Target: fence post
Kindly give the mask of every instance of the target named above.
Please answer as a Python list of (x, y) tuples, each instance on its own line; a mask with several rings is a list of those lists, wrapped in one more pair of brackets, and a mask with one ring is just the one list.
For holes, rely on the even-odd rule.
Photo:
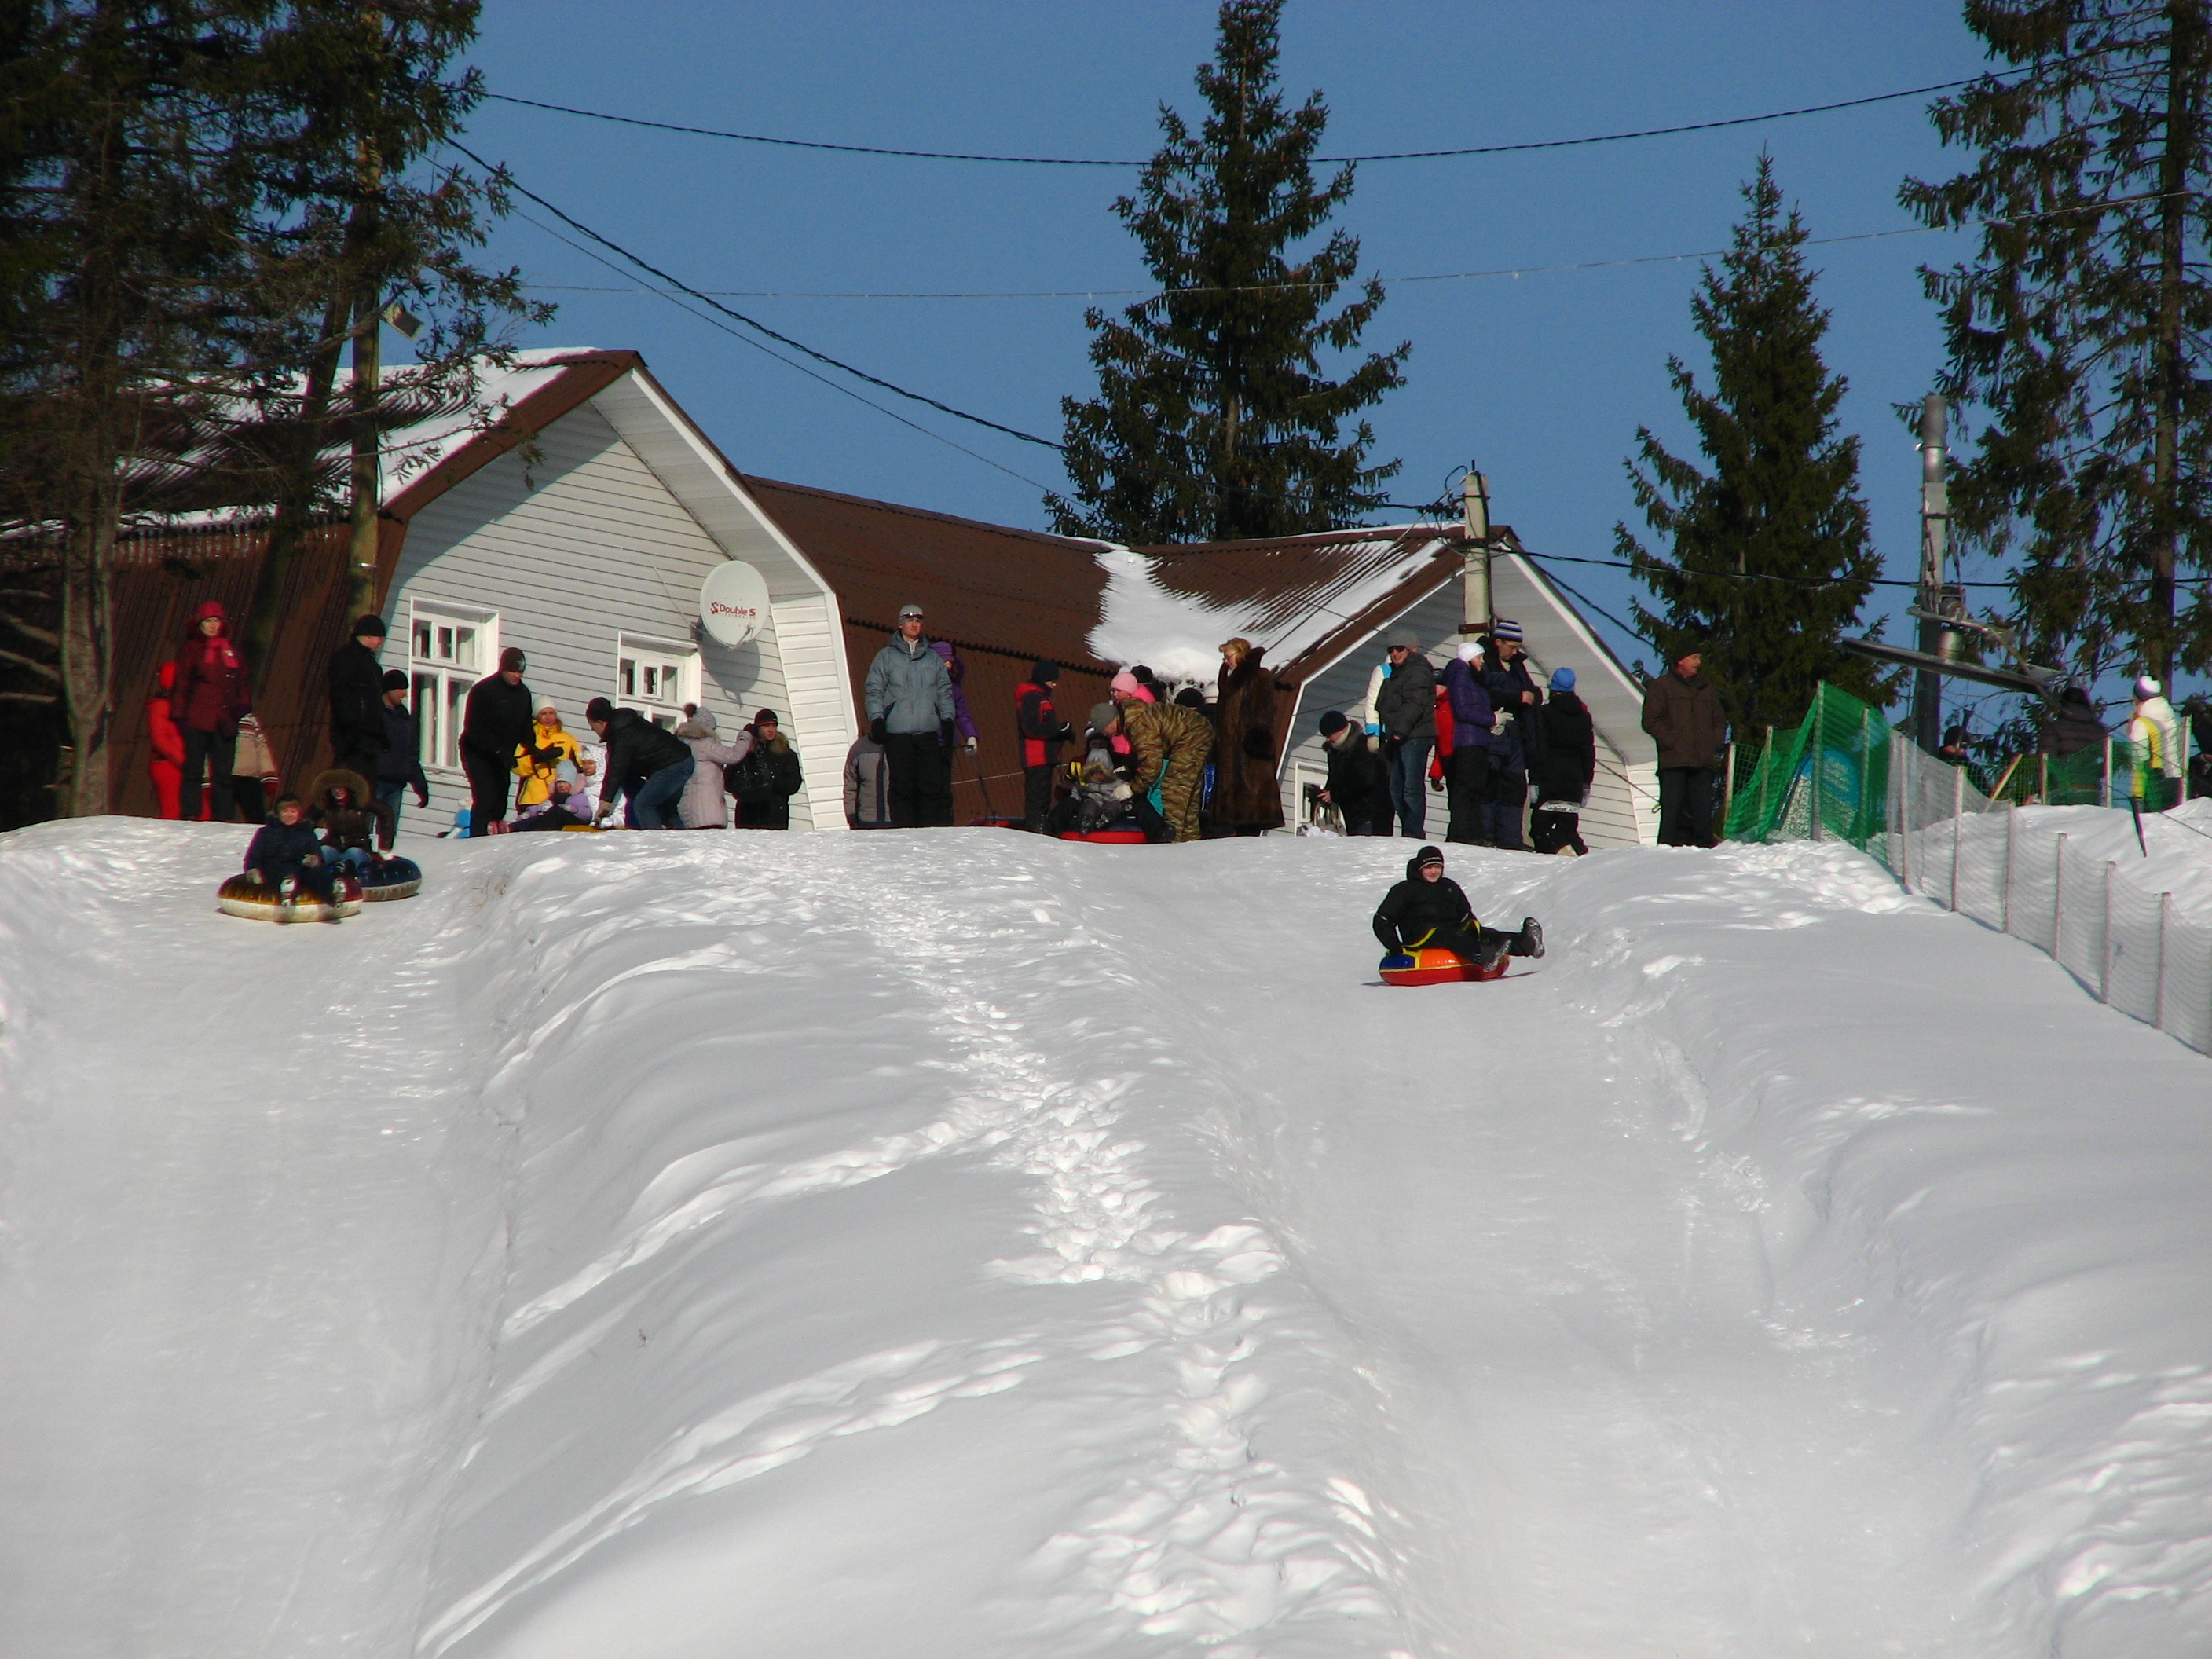
[(2166, 946), (2171, 902), (2171, 891), (2160, 894), (2153, 1023), (2154, 1029), (2164, 1030), (2163, 1006), (2166, 975)]
[(2064, 854), (2069, 835), (2062, 831), (2056, 838), (2056, 858), (2054, 875), (2054, 905), (2051, 952), (2054, 960), (2063, 965), (2062, 951), (2064, 882)]
[(1811, 810), (1811, 838), (1816, 842), (1826, 839), (1821, 807), (1821, 782), (1824, 738), (1823, 704), (1826, 689), (1825, 683), (1816, 688), (1811, 711), (1811, 743), (1809, 750), (1808, 790)]
[(2108, 736), (2104, 739), (2102, 750), (2103, 763), (2100, 792), (2100, 805), (2105, 808), (2112, 807), (2112, 739)]
[(2186, 804), (2189, 799), (2189, 786), (2191, 749), (2193, 734), (2192, 723), (2185, 715), (2178, 721), (2179, 728), (2180, 772), (2179, 784), (2179, 804)]
[(1759, 817), (1763, 836), (1767, 825), (1769, 784), (1774, 726), (1771, 724), (1766, 727), (1759, 768)]
[(2103, 919), (2099, 994), (2100, 1002), (2109, 1003), (2109, 977), (2112, 957), (2112, 893), (2115, 866), (2114, 861), (2107, 860), (2105, 864), (2103, 888)]
[(2038, 804), (2047, 805), (2051, 804), (2048, 776), (2049, 768), (2049, 758), (2047, 755), (2039, 755), (2039, 784), (2037, 798)]
[(1721, 831), (1724, 838), (1731, 812), (1735, 787), (1737, 744), (1732, 733), (1726, 750), (1723, 792), (1721, 811)]
[(2001, 901), (2002, 929), (2008, 935), (2011, 932), (2014, 854), (2014, 838), (2017, 809), (2011, 802), (2006, 802), (2005, 839), (2002, 893)]
[(1963, 768), (1952, 767), (1954, 830), (1950, 879), (1950, 907), (1954, 913), (1959, 909), (1959, 874), (1963, 816)]

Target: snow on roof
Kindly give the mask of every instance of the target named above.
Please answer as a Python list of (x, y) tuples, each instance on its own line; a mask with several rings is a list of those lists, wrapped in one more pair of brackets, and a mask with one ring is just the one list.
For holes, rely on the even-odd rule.
[[(502, 367), (483, 362), (477, 366), (473, 396), (441, 404), (422, 419), (386, 434), (383, 445), (387, 496), (484, 431), (531, 393), (551, 383), (563, 370), (598, 355), (593, 348), (552, 348), (516, 352), (512, 365)], [(386, 386), (404, 386), (410, 374), (403, 366), (386, 375)]]
[(1267, 662), (1279, 670), (1287, 667), (1405, 584), (1432, 568), (1447, 540), (1429, 526), (1402, 529), (1368, 529), (1266, 541), (1167, 549), (1109, 548), (1097, 556), (1107, 580), (1099, 622), (1089, 636), (1090, 649), (1102, 661), (1144, 664), (1169, 680), (1209, 680), (1218, 667), (1223, 641), (1240, 635), (1265, 649)]

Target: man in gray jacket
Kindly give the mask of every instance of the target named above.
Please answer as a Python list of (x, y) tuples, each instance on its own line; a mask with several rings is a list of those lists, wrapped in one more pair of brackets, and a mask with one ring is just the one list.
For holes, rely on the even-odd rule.
[(924, 613), (919, 605), (908, 605), (900, 611), (898, 631), (872, 660), (865, 682), (865, 705), (870, 736), (883, 747), (889, 769), (892, 827), (950, 826), (952, 817), (949, 758), (956, 709), (946, 663), (923, 635)]
[(1380, 745), (1390, 765), (1391, 799), (1404, 834), (1419, 840), (1425, 834), (1426, 772), (1437, 733), (1435, 710), (1437, 677), (1414, 633), (1401, 631), (1392, 635), (1389, 642), (1389, 674), (1376, 696), (1375, 711), (1381, 728)]

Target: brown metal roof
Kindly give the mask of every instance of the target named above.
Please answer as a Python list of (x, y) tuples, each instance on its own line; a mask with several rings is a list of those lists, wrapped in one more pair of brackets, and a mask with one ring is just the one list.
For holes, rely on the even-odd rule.
[(830, 584), (845, 618), (890, 627), (903, 605), (919, 602), (929, 611), (929, 634), (1029, 658), (1048, 657), (1066, 667), (1107, 668), (1091, 657), (1088, 636), (1097, 621), (1106, 579), (1095, 561), (1099, 544), (1002, 526), (743, 475), (739, 482)]

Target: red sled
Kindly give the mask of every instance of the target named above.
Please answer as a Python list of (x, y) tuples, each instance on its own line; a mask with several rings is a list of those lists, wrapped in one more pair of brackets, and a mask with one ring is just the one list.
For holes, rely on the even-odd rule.
[(1449, 951), (1438, 948), (1420, 948), (1408, 953), (1394, 953), (1384, 957), (1378, 970), (1385, 984), (1399, 986), (1419, 986), (1468, 981), (1489, 981), (1504, 975), (1510, 958), (1503, 956), (1489, 969), (1465, 961)]
[(986, 815), (969, 820), (969, 827), (993, 828), (1021, 830), (1027, 827), (1024, 819), (1011, 817)]
[(1091, 832), (1066, 831), (1059, 837), (1065, 841), (1108, 844), (1144, 844), (1147, 840), (1143, 830), (1111, 828)]

